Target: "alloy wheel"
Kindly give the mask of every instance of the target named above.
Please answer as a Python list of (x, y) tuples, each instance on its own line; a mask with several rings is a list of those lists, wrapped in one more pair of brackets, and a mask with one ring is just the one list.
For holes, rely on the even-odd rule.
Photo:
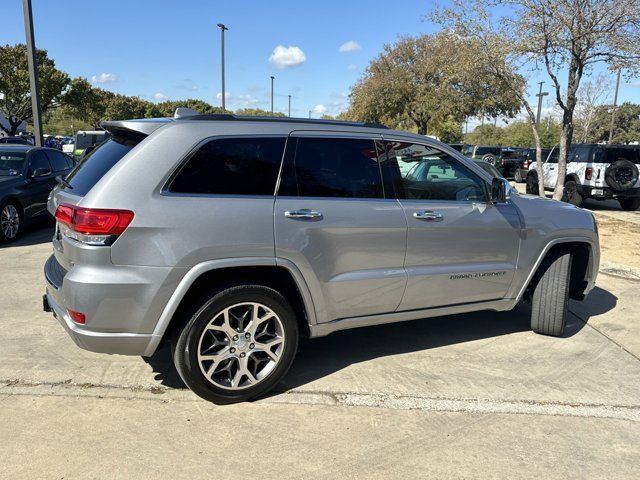
[(276, 313), (264, 304), (252, 302), (233, 304), (217, 313), (209, 322), (202, 332), (197, 346), (197, 360), (202, 373), (208, 381), (218, 387), (230, 390), (239, 390), (254, 386), (266, 378), (274, 369), (281, 359), (286, 339), (282, 322)]
[(20, 226), (20, 217), (17, 208), (12, 204), (7, 204), (2, 210), (0, 214), (0, 229), (4, 235), (8, 239), (12, 239), (16, 237), (18, 233)]

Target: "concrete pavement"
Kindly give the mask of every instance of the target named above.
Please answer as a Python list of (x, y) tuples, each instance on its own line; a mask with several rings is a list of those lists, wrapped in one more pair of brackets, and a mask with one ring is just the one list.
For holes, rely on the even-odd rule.
[(636, 294), (640, 282), (601, 274), (597, 288), (585, 302), (574, 302), (567, 335), (561, 339), (539, 336), (529, 331), (527, 307), (504, 313), (486, 312), (340, 332), (321, 339), (302, 342), (297, 360), (276, 394), (254, 403), (220, 407), (203, 402), (184, 388), (171, 365), (166, 349), (149, 359), (94, 354), (78, 349), (51, 316), (41, 311), (42, 265), (50, 251), (50, 229), (35, 230), (13, 246), (0, 248), (0, 270), (2, 274), (0, 336), (0, 478), (233, 478), (425, 478), (636, 478), (640, 451), (640, 300)]

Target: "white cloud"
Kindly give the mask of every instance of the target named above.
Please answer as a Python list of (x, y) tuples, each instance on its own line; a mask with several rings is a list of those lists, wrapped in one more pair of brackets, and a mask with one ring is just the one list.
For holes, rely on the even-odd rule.
[[(232, 96), (231, 92), (225, 91), (225, 101), (228, 101)], [(216, 98), (219, 100), (223, 99), (222, 98), (222, 94), (223, 93), (219, 92), (216, 94)]]
[(350, 64), (347, 66), (347, 70), (351, 71), (355, 71), (358, 70), (358, 65), (354, 64)]
[(153, 98), (158, 101), (165, 101), (169, 99), (169, 97), (163, 93), (159, 92), (158, 92), (154, 94)]
[(313, 113), (318, 115), (322, 115), (326, 113), (327, 109), (324, 105), (320, 104), (316, 104), (318, 105), (315, 105), (312, 111)]
[(248, 106), (257, 104), (258, 100), (254, 97), (250, 95), (246, 94), (248, 95), (238, 95), (237, 99), (238, 98), (240, 105), (244, 106)]
[(273, 52), (269, 58), (269, 62), (280, 69), (284, 69), (300, 65), (306, 61), (306, 57), (303, 51), (299, 47), (295, 46), (284, 47), (282, 44), (275, 47)]
[(118, 78), (115, 74), (111, 73), (100, 73), (102, 74), (92, 76), (92, 82), (95, 83), (109, 83), (114, 82), (118, 80)]
[(342, 44), (339, 48), (339, 52), (351, 52), (361, 50), (361, 46), (356, 42), (352, 40)]

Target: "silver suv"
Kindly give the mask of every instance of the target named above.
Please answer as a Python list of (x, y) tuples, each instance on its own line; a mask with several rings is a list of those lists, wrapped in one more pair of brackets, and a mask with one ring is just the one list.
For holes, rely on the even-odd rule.
[(599, 265), (599, 242), (593, 215), (569, 204), (513, 193), (504, 179), (495, 178), (461, 154), (434, 139), (373, 125), (333, 121), (177, 114), (174, 118), (106, 122), (111, 138), (96, 149), (52, 192), (47, 208), (57, 218), (52, 254), (45, 266), (47, 288), (44, 303), (79, 346), (95, 352), (151, 356), (163, 342), (169, 342), (180, 378), (198, 395), (219, 404), (253, 399), (274, 387), (287, 372), (295, 356), (299, 337), (318, 337), (343, 329), (482, 310), (509, 311), (521, 300), (532, 302), (531, 323), (534, 332), (559, 336), (565, 329), (568, 298), (581, 299), (593, 288)]

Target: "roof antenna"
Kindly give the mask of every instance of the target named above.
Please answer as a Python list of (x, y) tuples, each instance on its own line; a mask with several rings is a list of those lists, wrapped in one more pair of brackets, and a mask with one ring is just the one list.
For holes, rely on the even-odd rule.
[(178, 118), (188, 117), (191, 116), (200, 115), (200, 113), (195, 110), (185, 107), (177, 107), (174, 113), (174, 114), (173, 118), (177, 119)]

